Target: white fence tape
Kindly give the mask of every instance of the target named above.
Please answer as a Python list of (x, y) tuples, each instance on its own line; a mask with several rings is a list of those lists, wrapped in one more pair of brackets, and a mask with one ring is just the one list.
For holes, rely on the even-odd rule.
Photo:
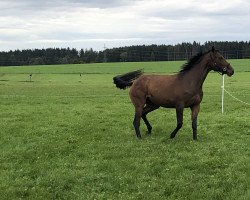
[(224, 79), (225, 81), (224, 76), (226, 75), (223, 75), (222, 78), (222, 87), (221, 85), (222, 91), (222, 96), (221, 101), (222, 99), (221, 106), (222, 104), (221, 108), (223, 108), (221, 110), (223, 115), (224, 111), (224, 91), (230, 96), (234, 99), (246, 105), (250, 105), (250, 103), (245, 102), (234, 96), (229, 92), (225, 89)]
[(230, 96), (236, 100), (246, 105), (249, 105), (250, 107), (250, 103), (245, 102), (241, 100), (234, 96), (224, 88), (224, 91)]

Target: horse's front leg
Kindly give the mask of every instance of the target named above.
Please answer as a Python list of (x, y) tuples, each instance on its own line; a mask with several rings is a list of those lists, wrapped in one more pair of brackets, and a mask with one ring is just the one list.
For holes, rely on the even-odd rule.
[(170, 138), (174, 138), (179, 130), (180, 129), (181, 129), (183, 122), (183, 109), (185, 108), (181, 107), (177, 107), (176, 110), (177, 124), (177, 126), (173, 132), (171, 133)]
[(193, 136), (193, 140), (197, 140), (197, 118), (200, 108), (200, 104), (196, 105), (195, 105), (191, 107), (191, 111), (192, 111), (191, 115), (192, 123)]

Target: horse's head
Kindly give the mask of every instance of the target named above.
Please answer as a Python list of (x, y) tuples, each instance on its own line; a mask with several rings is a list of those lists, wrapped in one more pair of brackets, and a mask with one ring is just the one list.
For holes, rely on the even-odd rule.
[(234, 74), (234, 70), (230, 64), (226, 60), (219, 52), (219, 51), (214, 48), (214, 46), (213, 46), (211, 51), (210, 52), (210, 57), (211, 59), (210, 66), (209, 66), (211, 70), (213, 70), (222, 74), (227, 74), (228, 76), (232, 76)]

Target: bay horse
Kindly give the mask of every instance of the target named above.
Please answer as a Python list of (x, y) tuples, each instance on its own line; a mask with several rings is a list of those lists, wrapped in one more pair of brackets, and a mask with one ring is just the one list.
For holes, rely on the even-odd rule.
[(231, 77), (234, 73), (234, 69), (232, 67), (220, 53), (219, 51), (212, 47), (212, 49), (204, 53), (201, 52), (191, 58), (187, 63), (183, 65), (181, 69), (178, 73), (171, 75), (143, 75), (142, 70), (139, 70), (116, 76), (113, 79), (114, 83), (118, 88), (123, 89), (130, 87), (129, 96), (135, 108), (135, 112), (133, 124), (137, 138), (141, 138), (140, 128), (140, 119), (142, 118), (145, 123), (149, 133), (152, 131), (152, 127), (146, 117), (148, 113), (152, 112), (160, 107), (171, 108), (176, 108), (177, 127), (171, 132), (170, 138), (174, 138), (181, 127), (183, 123), (183, 112), (184, 108), (191, 108), (191, 115), (193, 136), (193, 140), (197, 140), (197, 118), (200, 108), (200, 104), (202, 100), (203, 96), (202, 86), (208, 74), (212, 70), (218, 72), (222, 75), (226, 74)]

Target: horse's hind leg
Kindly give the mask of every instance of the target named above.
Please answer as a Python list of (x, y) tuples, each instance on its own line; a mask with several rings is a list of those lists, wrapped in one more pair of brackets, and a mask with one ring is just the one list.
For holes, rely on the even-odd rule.
[(134, 92), (134, 90), (130, 90), (130, 97), (133, 104), (135, 108), (135, 113), (134, 117), (133, 126), (134, 126), (137, 138), (141, 138), (140, 129), (140, 120), (142, 116), (143, 108), (146, 102), (146, 99), (143, 93), (141, 92)]
[(140, 119), (142, 115), (143, 106), (139, 106), (141, 107), (136, 107), (135, 110), (135, 114), (133, 123), (135, 130), (137, 138), (141, 138), (140, 129)]
[(153, 111), (154, 110), (159, 108), (160, 107), (151, 103), (147, 103), (145, 107), (143, 109), (142, 116), (142, 120), (143, 118), (144, 122), (146, 125), (149, 133), (151, 133), (152, 129), (152, 127), (146, 117), (146, 116), (148, 113)]
[(176, 108), (177, 125), (177, 126), (173, 132), (171, 133), (170, 138), (174, 138), (179, 130), (182, 126), (183, 122), (183, 107), (180, 107)]

